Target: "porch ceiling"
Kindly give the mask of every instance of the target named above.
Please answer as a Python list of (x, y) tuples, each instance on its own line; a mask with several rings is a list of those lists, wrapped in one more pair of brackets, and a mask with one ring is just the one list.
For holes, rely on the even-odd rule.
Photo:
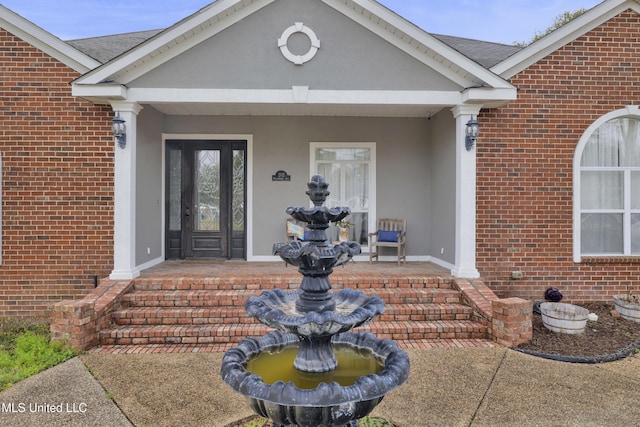
[(230, 115), (241, 116), (245, 115), (278, 116), (344, 116), (393, 117), (431, 117), (447, 105), (408, 105), (338, 104), (269, 104), (247, 103), (147, 103), (165, 115)]

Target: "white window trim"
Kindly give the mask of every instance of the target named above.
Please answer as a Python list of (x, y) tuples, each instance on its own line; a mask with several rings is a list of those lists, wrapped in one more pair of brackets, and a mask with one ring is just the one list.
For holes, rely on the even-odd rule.
[[(376, 142), (310, 142), (310, 167), (311, 175), (317, 174), (316, 167), (316, 158), (315, 154), (317, 148), (369, 148), (371, 157), (370, 159), (369, 178), (369, 192), (368, 231), (376, 230), (377, 209), (376, 162)], [(363, 246), (362, 249), (365, 254), (369, 250), (368, 246)]]
[[(582, 260), (581, 247), (581, 203), (581, 161), (583, 152), (593, 133), (608, 121), (619, 118), (630, 117), (640, 120), (640, 108), (637, 106), (628, 106), (622, 109), (611, 112), (600, 117), (588, 127), (581, 137), (577, 145), (574, 153), (573, 168), (573, 261), (579, 264)], [(630, 212), (630, 207), (626, 206), (630, 200), (630, 170), (623, 170), (625, 175), (625, 209), (620, 212)], [(624, 250), (625, 254), (603, 254), (600, 256), (612, 257), (623, 257), (636, 256), (630, 254), (631, 242), (629, 237), (625, 231), (624, 240)], [(608, 168), (594, 168), (594, 170), (605, 170)], [(630, 218), (626, 218), (625, 222), (630, 221)], [(625, 227), (624, 230), (630, 230), (630, 228)], [(630, 224), (625, 223), (625, 226), (630, 226)], [(621, 168), (615, 168), (615, 170), (621, 170)], [(611, 209), (606, 212), (613, 212)], [(587, 255), (590, 256), (598, 256), (600, 255)]]

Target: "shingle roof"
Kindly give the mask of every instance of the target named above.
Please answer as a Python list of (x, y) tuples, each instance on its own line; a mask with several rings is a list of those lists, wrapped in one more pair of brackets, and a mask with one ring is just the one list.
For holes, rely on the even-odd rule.
[(102, 63), (105, 63), (124, 53), (159, 33), (164, 30), (148, 30), (144, 31), (88, 38), (72, 40), (67, 41), (67, 43), (89, 56)]
[(524, 48), (518, 46), (508, 45), (452, 36), (436, 34), (431, 35), (484, 67), (488, 69), (501, 62)]
[[(124, 53), (164, 30), (149, 30), (144, 31), (66, 41), (71, 45), (82, 52), (100, 62), (105, 63)], [(488, 69), (521, 50), (521, 47), (477, 40), (446, 35), (432, 34), (431, 35), (484, 67)]]

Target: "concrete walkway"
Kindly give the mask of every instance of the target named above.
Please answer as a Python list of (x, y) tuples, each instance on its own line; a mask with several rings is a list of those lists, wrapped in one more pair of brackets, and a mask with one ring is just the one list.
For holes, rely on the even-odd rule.
[[(620, 361), (598, 365), (579, 365), (545, 360), (502, 348), (467, 348), (408, 350), (412, 365), (409, 382), (386, 397), (373, 414), (405, 427), (449, 426), (640, 426), (640, 354)], [(235, 393), (220, 380), (221, 353), (185, 353), (175, 354), (86, 354), (25, 380), (0, 394), (0, 426), (222, 426), (251, 415), (243, 398)]]

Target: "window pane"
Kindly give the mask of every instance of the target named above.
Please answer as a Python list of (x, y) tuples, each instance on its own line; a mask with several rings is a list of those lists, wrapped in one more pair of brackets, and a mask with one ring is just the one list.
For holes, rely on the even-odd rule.
[(640, 209), (640, 171), (631, 171), (631, 209)]
[(622, 148), (624, 139), (623, 132), (623, 119), (613, 119), (600, 126), (591, 136), (584, 149), (581, 159), (581, 166), (602, 167), (616, 167), (621, 165)]
[(326, 181), (329, 183), (329, 188), (330, 194), (325, 202), (325, 206), (330, 207), (335, 207), (341, 204), (342, 196), (340, 192), (341, 184), (340, 164), (326, 163), (317, 163), (317, 174), (324, 176)]
[(640, 214), (631, 214), (631, 248), (632, 254), (640, 254)]
[(623, 188), (624, 176), (622, 171), (583, 171), (581, 174), (581, 209), (622, 209), (624, 206), (624, 193)]
[(630, 167), (640, 167), (640, 120), (632, 118), (625, 118), (624, 137), (623, 156), (622, 165)]
[(623, 214), (582, 214), (581, 221), (581, 252), (584, 254), (623, 254)]
[(354, 211), (364, 211), (368, 210), (368, 203), (369, 185), (368, 181), (369, 171), (369, 164), (345, 164), (345, 178), (346, 182), (345, 189), (345, 204)]
[(331, 160), (354, 161), (366, 161), (370, 160), (370, 150), (367, 148), (318, 148), (316, 151), (316, 160)]

